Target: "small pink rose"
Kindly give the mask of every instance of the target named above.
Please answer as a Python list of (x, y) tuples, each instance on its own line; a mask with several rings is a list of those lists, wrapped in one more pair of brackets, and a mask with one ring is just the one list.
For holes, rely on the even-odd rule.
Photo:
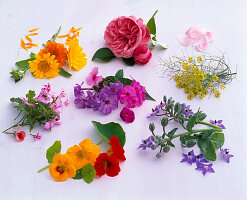
[(140, 44), (145, 44), (149, 43), (151, 39), (150, 35), (149, 30), (143, 23), (143, 19), (138, 19), (134, 16), (126, 17), (127, 16), (123, 16), (112, 20), (107, 26), (104, 34), (104, 38), (106, 42), (107, 45), (117, 58), (118, 57), (128, 58), (132, 57), (135, 50)]
[(148, 63), (152, 56), (152, 54), (148, 47), (147, 46), (142, 44), (143, 45), (138, 46), (135, 51), (133, 57), (134, 55), (134, 59), (135, 63), (143, 65)]
[(98, 67), (94, 67), (87, 77), (86, 78), (86, 83), (91, 86), (95, 86), (95, 85), (103, 80), (102, 76), (97, 76), (98, 74)]
[(124, 107), (120, 113), (120, 115), (121, 119), (127, 123), (132, 123), (135, 119), (135, 115), (133, 111), (125, 107)]

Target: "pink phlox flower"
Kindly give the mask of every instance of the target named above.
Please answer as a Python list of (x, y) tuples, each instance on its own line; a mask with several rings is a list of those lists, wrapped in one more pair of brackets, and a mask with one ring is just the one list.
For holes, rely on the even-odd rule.
[(97, 76), (98, 74), (98, 67), (94, 67), (87, 77), (86, 78), (86, 83), (90, 86), (95, 86), (95, 85), (103, 80), (102, 76)]
[(57, 125), (61, 125), (63, 123), (59, 122), (59, 118), (56, 116), (54, 119), (49, 121), (45, 123), (44, 128), (44, 129), (49, 130), (55, 126)]
[(179, 38), (180, 45), (181, 44), (185, 46), (195, 46), (198, 52), (199, 51), (204, 51), (207, 49), (208, 45), (208, 43), (212, 43), (214, 40), (213, 36), (213, 32), (211, 31), (206, 31), (202, 28), (198, 26), (194, 26), (192, 27), (186, 31), (185, 35)]
[(129, 99), (130, 99), (136, 96), (136, 92), (134, 88), (130, 85), (126, 85), (124, 88), (119, 91), (120, 101), (120, 103), (125, 104), (123, 103), (128, 103)]

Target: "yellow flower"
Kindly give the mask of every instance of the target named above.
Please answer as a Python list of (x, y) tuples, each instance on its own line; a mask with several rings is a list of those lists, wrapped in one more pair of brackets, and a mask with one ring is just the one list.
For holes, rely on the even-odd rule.
[(192, 63), (193, 61), (193, 57), (189, 57), (188, 59), (189, 63)]
[(76, 39), (70, 39), (68, 43), (69, 48), (68, 51), (68, 62), (70, 69), (72, 68), (77, 71), (81, 70), (87, 63), (87, 61), (86, 54), (82, 52), (83, 48), (79, 46), (79, 41)]
[(215, 82), (219, 80), (219, 77), (216, 75), (212, 75), (212, 80)]
[(44, 78), (52, 78), (58, 76), (59, 69), (59, 62), (58, 64), (56, 59), (55, 61), (55, 57), (54, 55), (50, 56), (50, 53), (46, 53), (48, 54), (38, 55), (35, 56), (35, 60), (31, 61), (29, 61), (30, 70), (33, 74), (36, 79), (39, 78), (43, 79)]
[(74, 163), (75, 166), (77, 170), (82, 168), (84, 166), (89, 163), (93, 165), (95, 164), (96, 159), (100, 153), (100, 149), (98, 145), (92, 144), (91, 140), (87, 138), (88, 139), (86, 139), (79, 143), (79, 147), (78, 145), (73, 145), (75, 146), (71, 147), (68, 149), (66, 154), (70, 156), (73, 159)]
[(73, 164), (73, 160), (67, 155), (66, 154), (64, 155), (60, 153), (57, 153), (53, 158), (53, 164), (50, 165), (49, 168), (50, 175), (54, 178), (55, 181), (65, 181), (70, 177), (74, 177), (76, 174), (76, 169), (74, 165)]
[(200, 56), (197, 57), (197, 62), (200, 63), (202, 62), (202, 57)]
[(218, 91), (215, 92), (215, 97), (219, 98), (221, 95), (222, 94)]
[(222, 84), (219, 85), (220, 89), (224, 90), (224, 89), (227, 87)]

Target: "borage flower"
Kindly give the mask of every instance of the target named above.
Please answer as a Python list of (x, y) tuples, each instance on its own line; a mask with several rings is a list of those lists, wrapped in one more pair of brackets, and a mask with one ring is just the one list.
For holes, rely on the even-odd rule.
[(75, 166), (77, 170), (82, 168), (84, 166), (89, 163), (93, 165), (95, 164), (96, 159), (100, 153), (100, 149), (98, 145), (92, 144), (91, 140), (87, 138), (88, 139), (86, 139), (79, 143), (79, 147), (78, 145), (73, 145), (75, 146), (71, 147), (68, 149), (66, 154), (70, 156), (73, 159), (74, 163)]
[(141, 143), (139, 147), (138, 148), (138, 149), (142, 148), (142, 150), (146, 150), (146, 148), (150, 148), (151, 147), (153, 143), (151, 137), (151, 136), (146, 139), (147, 140), (142, 140), (142, 145)]
[(212, 167), (213, 164), (206, 164), (198, 162), (197, 164), (196, 162), (197, 167), (196, 170), (198, 170), (202, 171), (202, 172), (204, 176), (207, 172), (210, 173), (215, 173), (214, 169)]
[(119, 166), (119, 162), (117, 158), (116, 157), (112, 155), (110, 156), (106, 153), (101, 153), (97, 158), (95, 164), (94, 163), (94, 168), (96, 172), (96, 175), (100, 177), (106, 174), (111, 177), (117, 176), (121, 170)]
[(183, 112), (185, 118), (188, 118), (188, 116), (195, 114), (191, 111), (190, 106), (190, 105), (185, 106), (183, 103), (181, 106), (181, 109), (185, 110)]
[(210, 120), (210, 123), (217, 126), (223, 128), (221, 129), (225, 129), (225, 126), (222, 124), (223, 120)]
[(127, 159), (126, 158), (124, 154), (125, 152), (123, 148), (120, 144), (118, 137), (114, 136), (113, 135), (110, 139), (110, 141), (109, 145), (111, 146), (107, 152), (109, 156), (113, 155), (114, 156), (118, 159), (123, 161)]
[(228, 164), (230, 162), (230, 158), (234, 156), (231, 154), (229, 154), (229, 149), (226, 149), (220, 148), (220, 154), (226, 161)]
[(187, 154), (184, 154), (183, 152), (183, 156), (184, 158), (179, 162), (186, 162), (191, 165), (193, 165), (191, 164), (196, 162), (196, 156), (194, 155), (194, 151), (193, 150), (191, 151)]
[(50, 175), (54, 178), (55, 181), (65, 181), (70, 177), (74, 177), (76, 174), (76, 169), (74, 165), (73, 166), (73, 162), (72, 158), (65, 154), (65, 155), (58, 153), (53, 158), (53, 165), (52, 163), (49, 167), (49, 171)]

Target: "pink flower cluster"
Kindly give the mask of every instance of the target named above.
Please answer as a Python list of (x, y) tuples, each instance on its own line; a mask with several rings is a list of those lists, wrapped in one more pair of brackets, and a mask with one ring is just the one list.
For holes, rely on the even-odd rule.
[(150, 32), (148, 27), (146, 27), (141, 18), (138, 19), (134, 16), (125, 17), (127, 16), (121, 16), (111, 21), (106, 28), (104, 35), (105, 40), (107, 45), (112, 52), (117, 57), (127, 58), (134, 57), (135, 62), (138, 64), (146, 64), (150, 60), (152, 55), (146, 44), (148, 44), (151, 40)]
[(202, 28), (197, 26), (194, 26), (187, 30), (184, 36), (180, 37), (179, 40), (180, 44), (184, 45), (185, 46), (195, 46), (198, 52), (199, 51), (204, 51), (207, 49), (208, 45), (208, 43), (210, 43), (214, 41), (213, 35), (211, 31), (206, 31)]
[(120, 103), (125, 104), (127, 108), (133, 108), (141, 106), (145, 100), (145, 95), (147, 92), (145, 91), (145, 87), (142, 87), (140, 84), (140, 83), (133, 79), (133, 83), (132, 81), (131, 85), (126, 85), (123, 89), (119, 91), (120, 101)]

